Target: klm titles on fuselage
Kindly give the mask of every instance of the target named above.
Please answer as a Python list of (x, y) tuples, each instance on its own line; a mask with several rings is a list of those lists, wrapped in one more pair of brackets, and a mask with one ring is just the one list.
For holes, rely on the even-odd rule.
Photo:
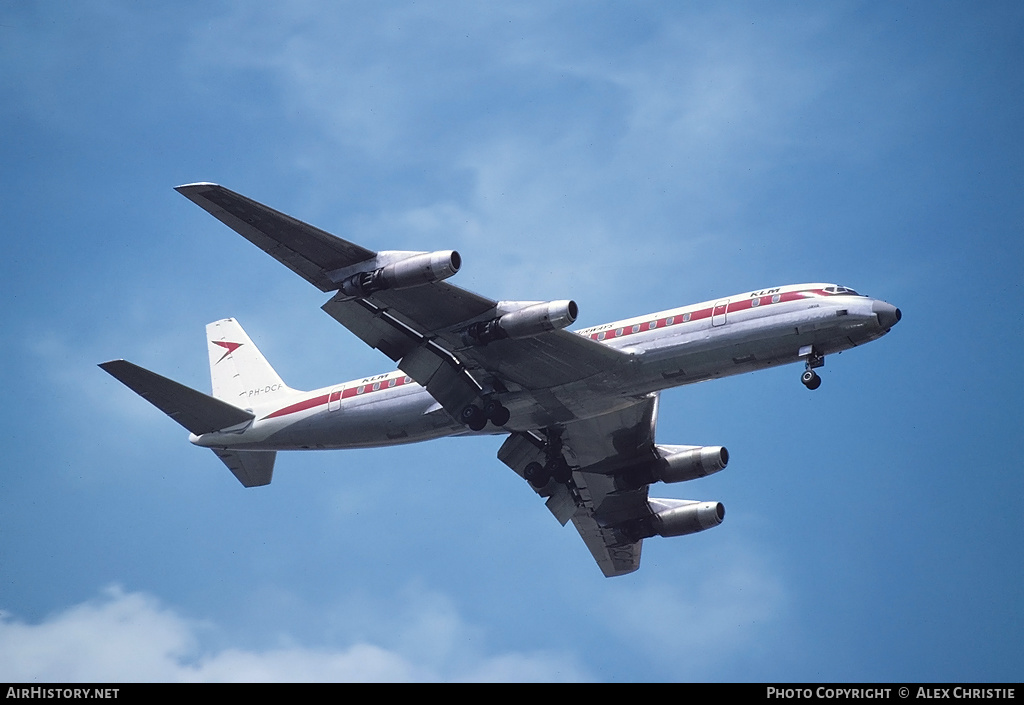
[(387, 378), (391, 373), (386, 373), (371, 377), (362, 379), (360, 384), (367, 384), (383, 380)]
[(757, 298), (763, 296), (775, 294), (780, 292), (781, 288), (772, 288), (750, 293), (750, 298)]

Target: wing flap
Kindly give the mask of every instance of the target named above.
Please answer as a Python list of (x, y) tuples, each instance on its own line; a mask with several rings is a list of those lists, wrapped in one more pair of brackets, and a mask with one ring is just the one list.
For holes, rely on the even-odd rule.
[(571, 464), (587, 469), (591, 473), (613, 472), (625, 464), (633, 462), (642, 456), (653, 452), (659, 397), (655, 392), (620, 410), (567, 425), (561, 438), (571, 456)]
[[(424, 333), (443, 333), (479, 317), (493, 313), (498, 302), (445, 282), (434, 282), (413, 288), (385, 290), (373, 293), (367, 298), (376, 305), (387, 310), (403, 322)], [(453, 341), (460, 345), (462, 341)]]
[(638, 570), (641, 557), (642, 541), (629, 542), (624, 540), (618, 532), (612, 529), (602, 529), (592, 515), (582, 511), (578, 511), (573, 517), (573, 522), (584, 542), (606, 577), (613, 577), (627, 574)]
[(451, 414), (456, 417), (463, 408), (477, 399), (481, 391), (480, 385), (456, 358), (428, 342), (422, 346), (416, 348), (402, 359), (399, 366), (402, 370), (423, 387)]
[(343, 295), (339, 295), (326, 302), (321, 308), (327, 313), (371, 347), (379, 350), (396, 362), (409, 353), (415, 346), (417, 342), (408, 332), (380, 315), (380, 310), (375, 307), (366, 305), (361, 301), (351, 299)]

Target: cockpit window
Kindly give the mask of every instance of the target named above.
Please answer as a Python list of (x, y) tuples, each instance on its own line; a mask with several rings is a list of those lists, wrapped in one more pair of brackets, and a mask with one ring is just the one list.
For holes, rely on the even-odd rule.
[(851, 288), (840, 286), (827, 286), (824, 290), (827, 294), (836, 295), (864, 296)]

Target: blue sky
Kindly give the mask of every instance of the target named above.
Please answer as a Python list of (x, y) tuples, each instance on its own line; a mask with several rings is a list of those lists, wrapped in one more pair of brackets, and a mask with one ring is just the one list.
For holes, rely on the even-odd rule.
[[(0, 680), (488, 680), (1019, 681), (1022, 676), (1022, 313), (1024, 249), (1024, 12), (1019, 3), (488, 3), (0, 3), (0, 187), (5, 449), (0, 484)], [(181, 429), (105, 375), (95, 363), (121, 356), (203, 390), (209, 385), (203, 325), (236, 316), (290, 386), (312, 388), (393, 368), (318, 309), (326, 297), (181, 197), (173, 185), (213, 180), (372, 249), (459, 249), (465, 262), (454, 283), (498, 299), (576, 299), (582, 327), (767, 286), (810, 281), (835, 281), (901, 306), (903, 322), (881, 341), (829, 359), (817, 393), (802, 388), (796, 365), (663, 393), (658, 441), (729, 446), (731, 466), (711, 479), (655, 489), (655, 495), (723, 501), (729, 516), (714, 532), (646, 542), (640, 572), (606, 581), (572, 527), (560, 528), (530, 489), (494, 457), (501, 438), (452, 439), (393, 449), (281, 455), (271, 487), (245, 491), (210, 452), (190, 446)]]

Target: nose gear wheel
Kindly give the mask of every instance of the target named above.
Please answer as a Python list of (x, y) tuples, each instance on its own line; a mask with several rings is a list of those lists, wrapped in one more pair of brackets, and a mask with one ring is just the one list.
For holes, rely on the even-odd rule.
[(805, 365), (805, 370), (801, 376), (801, 381), (808, 390), (815, 390), (819, 388), (822, 381), (820, 377), (814, 370), (824, 366), (825, 362), (825, 356), (816, 349), (812, 347), (809, 354), (806, 358)]
[(820, 387), (822, 381), (819, 375), (812, 370), (808, 369), (801, 375), (801, 382), (810, 390), (814, 390)]

